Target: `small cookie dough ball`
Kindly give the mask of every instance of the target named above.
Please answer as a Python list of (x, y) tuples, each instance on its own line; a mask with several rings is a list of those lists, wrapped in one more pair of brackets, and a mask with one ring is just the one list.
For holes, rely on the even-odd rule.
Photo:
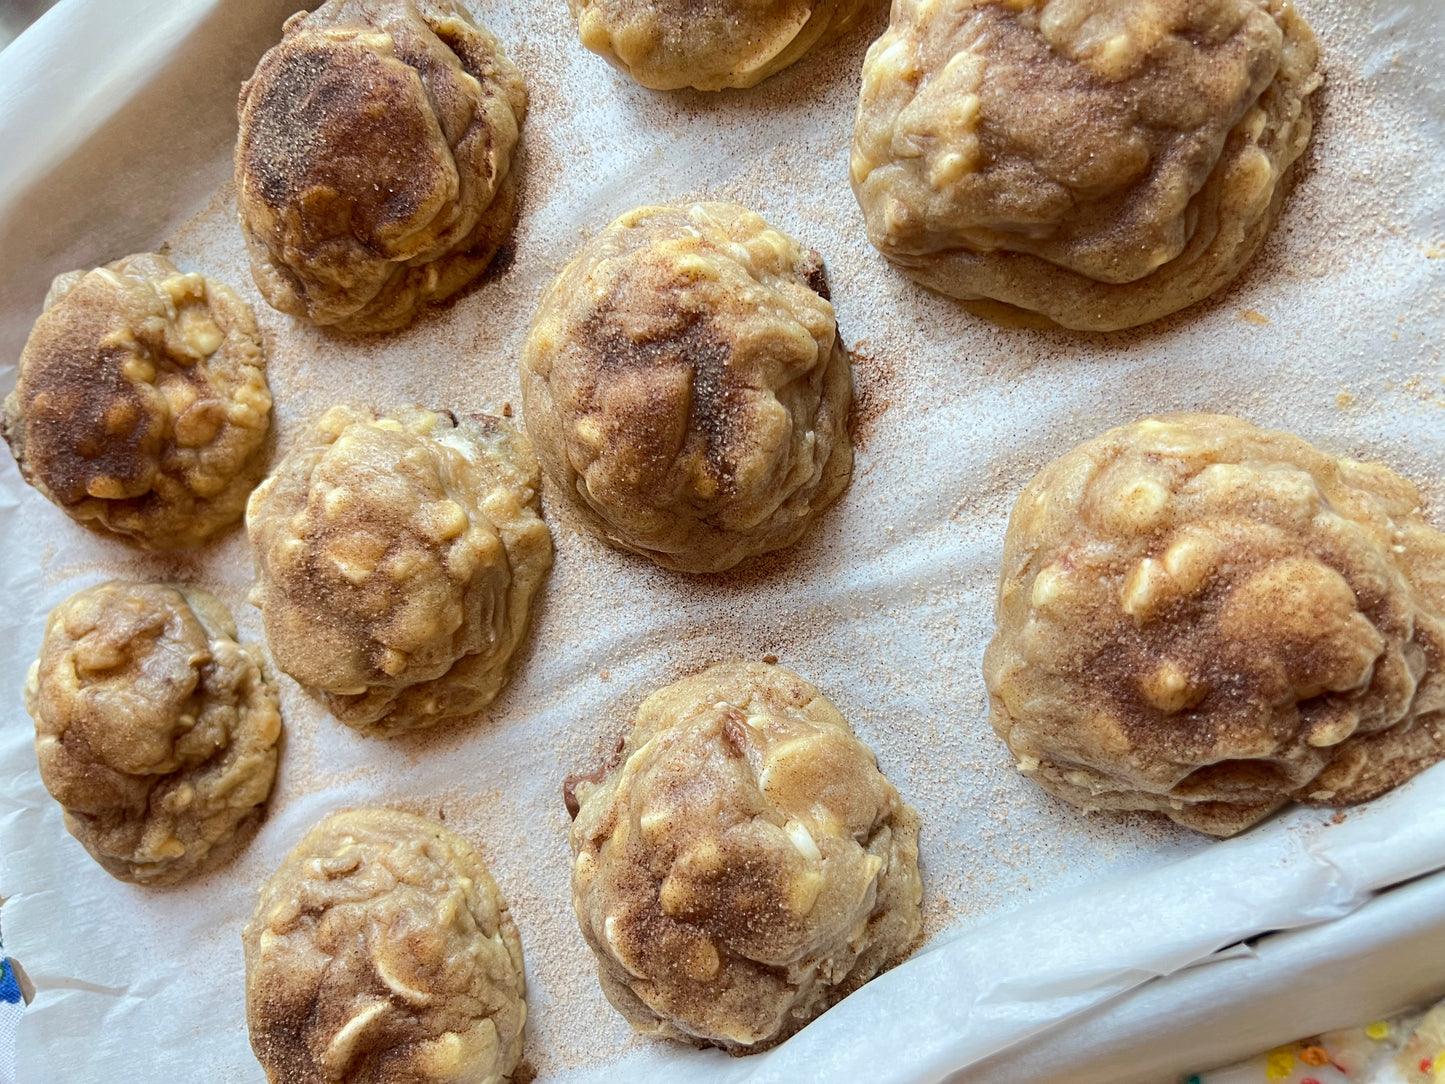
[(271, 405), (262, 344), (252, 310), (232, 290), (197, 273), (183, 273), (162, 256), (140, 253), (89, 272), (73, 272), (56, 277), (20, 358), (17, 386), (4, 401), (3, 433), (26, 480), (79, 524), (148, 549), (175, 549), (199, 544), (241, 518), (248, 495), (263, 474)]
[(490, 32), (476, 25), (454, 0), (329, 0), (312, 13), (299, 12), (286, 21), (283, 40), (264, 55), (238, 101), (240, 131), (234, 159), (237, 202), (255, 283), (270, 304), (282, 312), (351, 333), (379, 332), (405, 326), (425, 304), (451, 296), (485, 271), (512, 225), (516, 211), (516, 179), (511, 167), (527, 102), (522, 76)]
[(890, 28), (867, 52), (852, 151), (851, 179), (875, 247), (923, 284), (960, 299), (990, 299), (1044, 315), (1069, 328), (1108, 331), (1142, 324), (1200, 301), (1232, 280), (1254, 253), (1278, 215), (1292, 164), (1304, 150), (1313, 124), (1309, 97), (1319, 84), (1316, 38), (1288, 0), (974, 0), (895, 0)]
[(706, 203), (634, 209), (588, 243), (545, 293), (524, 348), (521, 369), (526, 424), (549, 480), (574, 498), (589, 527), (614, 546), (645, 555), (664, 567), (687, 572), (714, 572), (797, 541), (811, 520), (846, 488), (853, 464), (847, 420), (852, 396), (850, 360), (837, 331), (821, 259), (737, 204)]
[(873, 754), (816, 688), (785, 669), (756, 663), (721, 664), (655, 693), (643, 703), (611, 769), (568, 783), (567, 798), (572, 813), (573, 903), (584, 936), (597, 957), (600, 982), (609, 1001), (640, 1031), (747, 1054), (780, 1042), (842, 998), (910, 954), (921, 933), (918, 817), (879, 771)]
[(272, 1084), (453, 1084), (506, 1084), (520, 1058), (526, 1014), (523, 960), (517, 929), (483, 861), (463, 838), (429, 819), (390, 810), (336, 812), (312, 829), (262, 888), (254, 914), (244, 930), (247, 1016), (252, 1047)]
[(646, 87), (663, 91), (689, 87), (705, 90), (750, 87), (797, 61), (812, 46), (836, 36), (850, 26), (867, 0), (690, 0), (568, 0), (583, 45)]
[(1416, 487), (1384, 467), (1336, 458), (1296, 437), (1225, 416), (1179, 413), (1112, 430), (1049, 464), (1022, 492), (1009, 523), (997, 607), (998, 630), (984, 657), (993, 723), (1027, 777), (1082, 809), (1158, 810), (1182, 825), (1218, 836), (1239, 832), (1291, 799), (1339, 806), (1379, 796), (1445, 755), (1445, 534), (1423, 522)]
[(526, 629), (532, 600), (552, 564), (552, 539), (540, 516), (538, 467), (528, 438), (500, 419), (402, 408), (386, 416), (345, 406), (330, 409), (253, 495), (246, 518), (258, 578), (251, 599), (263, 612), (268, 641), (278, 668), (320, 694), (337, 719), (367, 734), (388, 736), (477, 711), (495, 698), (507, 680), (509, 662)]
[(218, 599), (193, 587), (113, 581), (75, 593), (50, 613), (39, 657), (28, 673), (24, 702), (35, 723), (37, 759), (43, 784), (64, 809), (65, 826), (105, 870), (122, 881), (168, 886), (225, 861), (259, 821), (274, 779), (281, 726), (276, 686), (266, 677), (259, 649), (239, 644), (230, 611)]

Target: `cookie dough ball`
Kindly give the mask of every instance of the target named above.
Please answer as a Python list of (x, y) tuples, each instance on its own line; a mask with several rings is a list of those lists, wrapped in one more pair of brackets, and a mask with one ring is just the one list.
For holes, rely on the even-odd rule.
[(455, 0), (329, 0), (313, 13), (299, 12), (286, 21), (283, 40), (264, 55), (239, 97), (240, 132), (234, 159), (238, 211), (250, 253), (253, 278), (268, 302), (282, 312), (355, 334), (404, 327), (425, 304), (452, 295), (486, 270), (516, 218), (516, 178), (511, 169), (527, 99), (521, 75), (490, 32), (474, 24)]
[(365, 733), (387, 736), (479, 710), (494, 699), (508, 679), (508, 664), (527, 627), (531, 602), (552, 564), (552, 538), (540, 516), (538, 467), (528, 439), (500, 419), (403, 408), (383, 417), (362, 409), (338, 406), (327, 412), (253, 495), (246, 515), (257, 579), (251, 600), (262, 609), (271, 653), (280, 669), (319, 693), (337, 719)]
[(256, 909), (243, 933), (248, 1024), (253, 1049), (272, 1084), (443, 1084), (505, 1084), (521, 1056), (526, 1008), (521, 944), (507, 905), (480, 857), (461, 837), (427, 818), (388, 810), (358, 810), (333, 814), (312, 829), (262, 888)]
[(1290, 172), (1309, 139), (1312, 119), (1309, 97), (1320, 83), (1315, 35), (1288, 0), (968, 0), (943, 6), (930, 0), (895, 0), (890, 27), (866, 55), (850, 172), (872, 243), (925, 286), (962, 299), (991, 299), (1044, 315), (1071, 329), (1110, 330), (1139, 325), (1198, 302), (1231, 281), (1251, 257), (1278, 215)]
[(868, 0), (665, 0), (568, 0), (583, 45), (646, 87), (666, 91), (690, 86), (702, 90), (749, 87), (797, 61), (809, 48), (846, 30)]
[(815, 687), (778, 666), (722, 664), (655, 693), (644, 702), (612, 768), (567, 785), (572, 824), (573, 904), (585, 938), (597, 956), (601, 985), (610, 1002), (640, 1031), (747, 1054), (780, 1042), (842, 998), (911, 953), (921, 931), (917, 816), (877, 768), (874, 755)]
[(574, 498), (588, 525), (607, 542), (683, 572), (714, 572), (797, 541), (813, 517), (841, 494), (852, 471), (852, 449), (847, 426), (852, 394), (850, 359), (839, 337), (821, 259), (744, 208), (728, 203), (635, 208), (588, 243), (545, 293), (523, 352), (521, 373), (526, 422), (549, 480)]
[(1334, 457), (1295, 437), (1224, 416), (1180, 413), (1112, 430), (1052, 462), (1024, 488), (1010, 520), (997, 605), (998, 630), (984, 657), (993, 723), (1028, 777), (1082, 809), (1156, 810), (1189, 827), (1219, 836), (1239, 832), (1291, 799), (1334, 806), (1363, 801), (1387, 791), (1445, 755), (1445, 534), (1423, 522), (1416, 487), (1383, 467)]
[(271, 405), (262, 344), (252, 310), (232, 290), (197, 273), (183, 273), (162, 256), (141, 253), (89, 272), (73, 272), (56, 277), (20, 358), (17, 386), (5, 400), (3, 430), (24, 479), (81, 525), (149, 549), (173, 549), (197, 545), (241, 518), (248, 495), (263, 474)]
[(150, 885), (170, 885), (226, 860), (259, 822), (274, 779), (281, 726), (276, 686), (266, 676), (259, 649), (239, 644), (230, 611), (218, 599), (193, 587), (113, 581), (75, 593), (50, 614), (38, 661), (31, 667), (25, 689), (26, 708), (34, 719), (40, 775), (47, 790), (63, 806), (65, 826), (105, 870), (121, 880)]

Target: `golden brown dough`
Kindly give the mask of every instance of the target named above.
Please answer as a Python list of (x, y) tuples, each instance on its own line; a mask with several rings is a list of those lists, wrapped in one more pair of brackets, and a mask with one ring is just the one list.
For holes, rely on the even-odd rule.
[(837, 1001), (910, 954), (921, 931), (918, 818), (876, 766), (874, 755), (816, 688), (785, 669), (756, 663), (721, 664), (655, 693), (642, 704), (612, 769), (567, 785), (572, 814), (573, 902), (584, 936), (597, 957), (600, 982), (610, 1002), (640, 1031), (749, 1054), (783, 1040)]
[(262, 888), (254, 914), (243, 932), (248, 1023), (253, 1050), (272, 1084), (498, 1084), (508, 1081), (521, 1055), (526, 1014), (523, 960), (517, 929), (484, 863), (466, 841), (441, 825), (419, 816), (387, 810), (359, 810), (335, 813), (312, 829)]
[(173, 549), (199, 544), (241, 517), (248, 494), (262, 476), (271, 405), (261, 340), (252, 311), (232, 290), (197, 273), (183, 273), (162, 256), (139, 253), (86, 273), (78, 271), (56, 277), (20, 358), (17, 386), (5, 400), (3, 431), (25, 480), (80, 524), (149, 549)]
[(64, 809), (65, 825), (102, 867), (118, 879), (149, 885), (170, 885), (226, 860), (260, 820), (274, 779), (281, 724), (276, 686), (266, 677), (259, 649), (237, 643), (232, 615), (221, 601), (193, 587), (111, 581), (74, 594), (51, 612), (38, 660), (30, 669), (25, 691), (26, 706), (35, 723), (35, 744), (42, 782)]
[(1336, 806), (1371, 799), (1445, 756), (1445, 535), (1422, 520), (1416, 487), (1382, 466), (1334, 458), (1294, 436), (1225, 416), (1180, 413), (1112, 430), (1051, 463), (1024, 488), (1010, 520), (997, 605), (998, 630), (984, 657), (994, 725), (1027, 776), (1082, 809), (1154, 809), (1189, 827), (1220, 836), (1240, 831), (1291, 799)]
[(240, 94), (235, 170), (238, 211), (250, 252), (253, 278), (268, 302), (280, 311), (349, 332), (376, 332), (405, 326), (426, 303), (450, 296), (486, 270), (516, 217), (516, 181), (511, 166), (528, 100), (521, 75), (489, 31), (476, 25), (454, 0), (329, 0), (313, 13), (299, 12), (286, 21), (283, 40), (265, 54)]
[(1278, 215), (1292, 165), (1304, 150), (1313, 124), (1309, 97), (1319, 84), (1316, 38), (1288, 0), (896, 0), (890, 28), (870, 49), (865, 62), (850, 174), (873, 244), (922, 284), (962, 299), (991, 299), (1040, 313), (1071, 329), (1110, 330), (1142, 324), (1197, 302), (1229, 283), (1249, 260)]
[(370, 411), (340, 406), (328, 411), (253, 495), (246, 518), (258, 579), (251, 598), (262, 610), (275, 664), (302, 684), (317, 690), (337, 719), (366, 733), (387, 736), (479, 710), (494, 699), (507, 680), (509, 662), (526, 629), (532, 600), (553, 562), (551, 537), (540, 516), (538, 468), (528, 438), (500, 419), (482, 415), (458, 417), (409, 407), (380, 418)]
[(821, 258), (733, 203), (635, 208), (588, 243), (544, 294), (523, 352), (521, 374), (526, 423), (549, 481), (574, 498), (588, 525), (606, 541), (683, 572), (714, 572), (797, 541), (813, 517), (841, 494), (851, 474), (852, 450), (847, 426), (852, 394), (850, 359), (839, 337)]

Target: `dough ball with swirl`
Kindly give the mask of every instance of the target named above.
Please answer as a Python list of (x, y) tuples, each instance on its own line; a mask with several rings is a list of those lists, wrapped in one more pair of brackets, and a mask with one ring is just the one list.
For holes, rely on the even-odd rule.
[(1445, 534), (1423, 521), (1416, 487), (1384, 467), (1333, 457), (1297, 437), (1224, 416), (1181, 413), (1108, 431), (1045, 467), (1023, 490), (1010, 520), (997, 605), (998, 630), (984, 657), (994, 725), (1028, 777), (1083, 809), (1159, 810), (1183, 825), (1220, 836), (1239, 832), (1291, 799), (1338, 806), (1378, 796), (1445, 755)]
[(35, 743), (41, 778), (48, 792), (63, 806), (66, 827), (105, 870), (121, 880), (148, 885), (170, 885), (226, 860), (260, 819), (274, 779), (281, 726), (276, 686), (267, 678), (259, 649), (238, 643), (232, 616), (221, 601), (194, 587), (113, 581), (77, 592), (51, 612), (38, 660), (29, 671), (24, 702), (35, 723)]
[(918, 817), (879, 771), (873, 754), (816, 688), (785, 669), (756, 663), (721, 664), (655, 693), (642, 704), (612, 768), (567, 784), (572, 813), (573, 903), (584, 937), (596, 955), (602, 987), (611, 1003), (640, 1031), (747, 1054), (774, 1045), (912, 951), (921, 933)]
[(962, 299), (990, 299), (1044, 315), (1069, 328), (1108, 331), (1142, 324), (1200, 301), (1230, 282), (1253, 255), (1279, 213), (1290, 175), (1312, 132), (1310, 96), (1320, 83), (1315, 36), (1289, 0), (896, 0), (890, 27), (867, 53), (852, 150), (851, 177), (872, 241), (887, 257), (925, 285)]
[(737, 204), (705, 203), (634, 209), (590, 241), (544, 294), (523, 352), (521, 375), (527, 426), (549, 480), (572, 497), (593, 531), (615, 546), (645, 555), (666, 568), (712, 573), (797, 541), (811, 520), (846, 488), (853, 462), (847, 421), (852, 395), (850, 359), (839, 337), (821, 259)]
[(195, 272), (183, 273), (162, 256), (140, 253), (91, 271), (57, 276), (20, 358), (17, 385), (4, 402), (3, 432), (25, 480), (80, 524), (150, 550), (195, 546), (241, 518), (249, 492), (263, 475), (271, 406), (262, 341), (251, 309), (232, 290)]
[(244, 930), (247, 1016), (252, 1047), (272, 1084), (453, 1084), (506, 1084), (520, 1058), (526, 1012), (522, 952), (516, 925), (483, 861), (466, 841), (438, 823), (407, 813), (376, 809), (338, 812), (310, 830), (262, 888), (254, 914)]
[(341, 406), (327, 412), (252, 496), (246, 519), (257, 576), (251, 600), (261, 608), (272, 654), (279, 668), (317, 692), (339, 720), (366, 733), (385, 736), (477, 711), (494, 699), (508, 679), (509, 663), (527, 627), (532, 601), (552, 564), (552, 539), (540, 516), (536, 459), (527, 438), (501, 419), (482, 415), (460, 417), (408, 407), (379, 418), (370, 411)]
[(269, 304), (283, 312), (354, 334), (404, 327), (426, 303), (453, 295), (487, 269), (516, 217), (516, 178), (511, 169), (527, 99), (521, 74), (489, 32), (475, 24), (455, 0), (329, 0), (312, 13), (299, 12), (286, 21), (283, 40), (264, 55), (239, 97), (240, 132), (234, 159), (237, 203), (255, 282)]

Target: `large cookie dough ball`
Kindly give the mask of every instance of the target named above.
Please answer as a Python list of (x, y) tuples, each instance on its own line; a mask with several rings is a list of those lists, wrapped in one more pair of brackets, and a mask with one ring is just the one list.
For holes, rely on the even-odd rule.
[(747, 663), (720, 665), (655, 693), (642, 704), (612, 770), (568, 784), (572, 811), (573, 903), (585, 938), (597, 957), (601, 985), (610, 1002), (639, 1030), (745, 1054), (777, 1043), (913, 950), (921, 931), (917, 816), (878, 769), (873, 754), (816, 688), (785, 669)]
[(821, 259), (744, 208), (728, 203), (635, 208), (588, 243), (545, 293), (523, 352), (521, 374), (526, 422), (549, 480), (574, 498), (589, 526), (606, 541), (670, 568), (694, 573), (725, 570), (746, 558), (795, 543), (814, 516), (843, 492), (851, 472), (852, 450), (847, 425), (852, 393), (850, 359), (839, 337)]
[(517, 929), (484, 863), (467, 842), (443, 826), (418, 816), (385, 809), (334, 813), (310, 831), (261, 890), (255, 911), (244, 931), (247, 1015), (252, 1047), (272, 1084), (454, 1084), (505, 1084), (520, 1059), (526, 1014), (523, 960)]
[(141, 253), (89, 272), (73, 272), (56, 277), (20, 358), (17, 386), (5, 400), (3, 430), (24, 478), (80, 524), (150, 549), (173, 549), (199, 544), (241, 517), (249, 493), (262, 476), (271, 405), (261, 340), (252, 311), (232, 290), (197, 273), (183, 273), (162, 256)]
[(1054, 461), (1029, 483), (1015, 506), (1008, 532), (997, 605), (998, 630), (984, 657), (994, 725), (1028, 777), (1083, 809), (1159, 810), (1183, 825), (1220, 836), (1241, 831), (1290, 799), (1341, 806), (1379, 795), (1445, 755), (1445, 535), (1423, 522), (1416, 487), (1383, 467), (1335, 458), (1286, 433), (1264, 430), (1232, 417), (1181, 413), (1112, 430)]
[(647, 87), (664, 91), (691, 86), (703, 90), (750, 87), (798, 60), (811, 46), (837, 35), (848, 27), (868, 0), (664, 0), (568, 0), (584, 46)]
[(25, 704), (35, 723), (35, 744), (42, 782), (64, 809), (66, 827), (113, 877), (145, 885), (170, 885), (225, 860), (260, 819), (275, 776), (281, 722), (275, 685), (266, 678), (259, 649), (237, 643), (233, 619), (222, 601), (193, 587), (113, 582), (82, 590), (59, 605), (50, 615), (38, 661), (31, 667), (25, 690)]
[(261, 608), (272, 656), (283, 671), (318, 692), (339, 720), (366, 733), (385, 736), (477, 711), (493, 700), (508, 679), (508, 664), (527, 627), (533, 597), (552, 565), (552, 538), (540, 517), (538, 465), (527, 438), (497, 417), (442, 414), (406, 407), (384, 417), (346, 406), (330, 409), (253, 495), (246, 519), (258, 579), (251, 598)]
[(404, 326), (427, 303), (451, 295), (485, 271), (514, 221), (517, 188), (511, 166), (527, 102), (522, 76), (493, 37), (452, 0), (330, 0), (312, 13), (299, 12), (286, 22), (283, 40), (265, 54), (239, 96), (240, 133), (234, 160), (238, 209), (256, 284), (271, 305), (283, 312), (349, 332), (375, 332)]
[(1231, 281), (1253, 254), (1278, 215), (1290, 168), (1308, 142), (1312, 120), (1309, 96), (1318, 85), (1316, 39), (1288, 0), (948, 0), (895, 0), (891, 26), (866, 55), (850, 172), (874, 245), (924, 285), (962, 299), (991, 299), (1043, 314), (1068, 327), (1104, 331), (1142, 324), (1199, 301)]

